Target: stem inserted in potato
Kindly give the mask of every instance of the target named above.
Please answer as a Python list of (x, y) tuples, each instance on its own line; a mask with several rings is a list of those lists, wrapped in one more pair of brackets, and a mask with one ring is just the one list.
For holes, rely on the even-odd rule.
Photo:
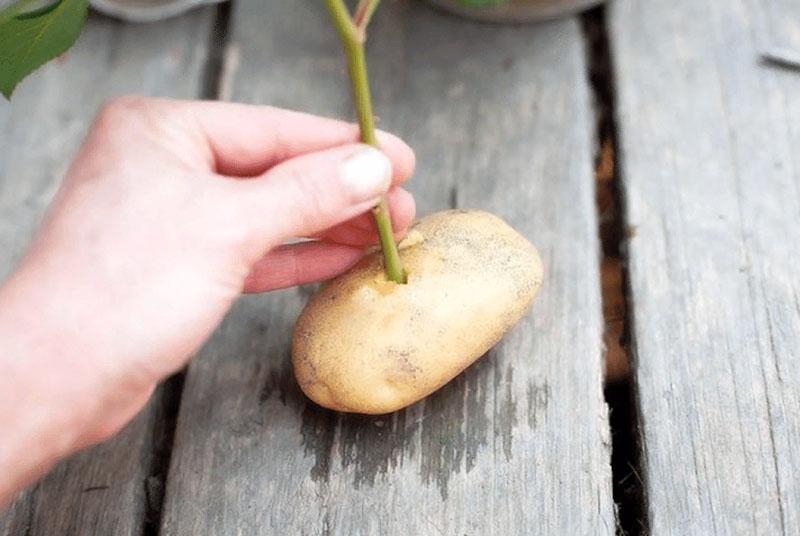
[[(356, 9), (355, 16), (351, 16), (344, 0), (325, 0), (334, 24), (343, 44), (347, 60), (349, 76), (352, 84), (353, 98), (363, 142), (378, 147), (377, 139), (375, 134), (374, 121), (364, 48), (365, 34), (366, 27), (380, 0), (362, 0)], [(384, 269), (388, 279), (397, 283), (405, 283), (406, 277), (394, 238), (388, 205), (384, 196), (372, 212), (377, 226), (384, 259)]]

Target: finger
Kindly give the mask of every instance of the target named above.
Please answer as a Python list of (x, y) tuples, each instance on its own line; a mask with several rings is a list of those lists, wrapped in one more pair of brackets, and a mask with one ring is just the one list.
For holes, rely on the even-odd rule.
[(364, 249), (356, 247), (315, 241), (282, 246), (274, 249), (255, 263), (245, 281), (243, 292), (252, 293), (264, 292), (311, 282), (326, 280), (344, 272), (356, 263), (363, 255)]
[[(261, 174), (274, 165), (297, 156), (359, 141), (359, 126), (347, 122), (271, 107), (222, 102), (196, 101), (182, 103), (196, 120), (213, 155), (216, 172), (231, 176), (255, 176)], [(378, 131), (377, 136), (380, 147), (392, 161), (396, 179), (401, 182), (412, 175), (416, 158), (411, 148), (396, 136)]]
[[(378, 235), (373, 215), (369, 212), (358, 216), (344, 223), (322, 232), (317, 238), (332, 242), (362, 247), (378, 243)], [(414, 219), (416, 209), (413, 196), (407, 190), (397, 187), (389, 191), (387, 198), (390, 209), (394, 234), (396, 239), (403, 238)]]
[(380, 150), (364, 145), (349, 145), (297, 157), (276, 166), (258, 179), (233, 182), (235, 201), (255, 247), (264, 251), (290, 238), (300, 236), (312, 236), (370, 210), (389, 189), (392, 175), (391, 162)]

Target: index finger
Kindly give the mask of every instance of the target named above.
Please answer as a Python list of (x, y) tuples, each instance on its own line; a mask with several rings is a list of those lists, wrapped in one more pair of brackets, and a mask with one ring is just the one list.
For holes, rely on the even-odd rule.
[[(357, 125), (343, 121), (273, 107), (213, 101), (190, 101), (183, 104), (197, 122), (215, 160), (216, 172), (231, 176), (256, 176), (282, 161), (297, 156), (359, 141), (359, 129)], [(404, 180), (413, 173), (415, 162), (413, 150), (396, 136), (380, 131), (377, 135), (380, 147), (392, 161), (396, 180)]]

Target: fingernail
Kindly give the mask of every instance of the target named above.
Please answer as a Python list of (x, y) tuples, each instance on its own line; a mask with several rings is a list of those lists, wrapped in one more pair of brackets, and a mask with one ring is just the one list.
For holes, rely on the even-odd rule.
[(379, 196), (386, 192), (390, 188), (392, 171), (390, 162), (387, 156), (377, 149), (366, 146), (345, 159), (342, 168), (342, 181), (344, 186), (348, 191), (355, 202), (360, 202), (370, 200)]

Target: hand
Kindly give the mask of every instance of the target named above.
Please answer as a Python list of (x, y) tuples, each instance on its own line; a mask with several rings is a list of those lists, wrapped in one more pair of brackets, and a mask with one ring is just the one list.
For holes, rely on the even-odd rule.
[[(220, 103), (123, 98), (106, 105), (94, 123), (26, 257), (0, 291), (0, 432), (0, 474), (12, 475), (0, 478), (0, 500), (60, 457), (115, 433), (142, 408), (158, 381), (180, 369), (209, 336), (241, 291), (257, 292), (329, 278), (350, 267), (377, 238), (369, 210), (387, 190), (396, 234), (403, 235), (415, 215), (412, 195), (396, 186), (412, 174), (415, 155), (401, 140), (385, 134), (380, 137), (382, 152), (357, 143), (358, 127), (345, 123), (272, 108)], [(30, 452), (42, 443), (52, 446), (37, 460)], [(283, 243), (294, 237), (315, 237), (315, 241), (289, 245)]]

